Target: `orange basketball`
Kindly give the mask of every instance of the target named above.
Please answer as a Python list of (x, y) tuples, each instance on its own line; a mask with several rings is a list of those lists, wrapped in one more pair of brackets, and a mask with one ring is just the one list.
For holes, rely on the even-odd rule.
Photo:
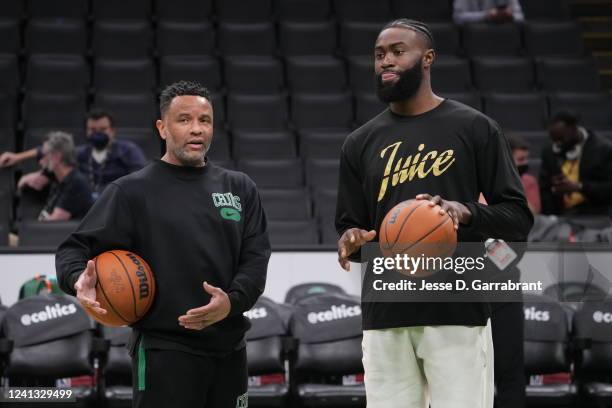
[[(405, 254), (411, 257), (438, 257), (443, 258), (452, 255), (456, 247), (457, 239), (452, 220), (448, 214), (439, 214), (440, 206), (429, 207), (429, 200), (408, 200), (398, 204), (389, 211), (383, 220), (379, 233), (379, 243), (382, 254), (386, 257), (393, 257)], [(398, 269), (399, 272), (419, 277), (430, 275), (437, 271), (432, 266), (408, 273)]]
[(155, 294), (155, 281), (149, 265), (139, 256), (130, 251), (120, 250), (112, 250), (102, 253), (93, 259), (97, 273), (96, 298), (102, 308), (108, 312), (104, 315), (100, 315), (93, 313), (89, 313), (92, 318), (107, 326), (123, 326), (133, 324), (139, 320), (146, 314), (153, 302)]

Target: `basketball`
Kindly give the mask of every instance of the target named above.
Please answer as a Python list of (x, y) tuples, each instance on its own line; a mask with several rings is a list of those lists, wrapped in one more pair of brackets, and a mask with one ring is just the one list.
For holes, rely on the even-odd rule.
[(97, 273), (96, 294), (96, 300), (100, 303), (100, 307), (108, 312), (104, 315), (88, 312), (92, 318), (107, 326), (121, 326), (130, 325), (141, 319), (148, 311), (153, 301), (155, 294), (155, 281), (149, 265), (139, 256), (130, 251), (120, 250), (112, 250), (102, 253), (93, 259)]
[[(452, 255), (456, 247), (457, 238), (451, 217), (447, 214), (439, 214), (440, 206), (429, 207), (429, 200), (408, 200), (398, 204), (389, 211), (383, 220), (379, 234), (379, 243), (382, 254), (386, 257), (393, 257), (405, 254), (411, 257), (439, 257), (443, 258)], [(408, 275), (411, 276), (421, 277), (431, 275), (437, 271), (423, 268)], [(397, 270), (407, 275), (407, 271)]]

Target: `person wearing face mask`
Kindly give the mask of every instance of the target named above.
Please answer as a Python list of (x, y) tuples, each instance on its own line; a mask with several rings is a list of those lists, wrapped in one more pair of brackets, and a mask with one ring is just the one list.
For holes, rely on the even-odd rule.
[[(335, 226), (340, 237), (338, 244), (338, 261), (343, 269), (350, 270), (350, 261), (363, 262), (360, 248), (368, 242), (375, 242), (384, 218), (394, 206), (408, 199), (421, 200), (440, 214), (450, 216), (457, 234), (457, 241), (483, 243), (488, 237), (511, 242), (524, 241), (534, 221), (510, 153), (509, 145), (498, 124), (480, 112), (457, 101), (442, 98), (433, 93), (431, 86), (432, 67), (436, 57), (434, 39), (426, 23), (400, 18), (385, 25), (372, 46), (378, 98), (389, 107), (348, 135), (341, 150)], [(377, 278), (369, 268), (363, 275), (362, 307), (364, 380), (368, 408), (482, 408), (493, 408), (493, 347), (490, 321), (491, 307), (489, 302), (445, 302), (431, 294), (432, 300), (416, 302), (408, 298), (385, 301), (369, 296), (372, 280)], [(477, 203), (481, 191), (489, 205)]]
[(539, 178), (543, 214), (563, 215), (582, 214), (612, 214), (612, 143), (590, 130), (579, 125), (579, 117), (574, 113), (567, 111), (560, 111), (553, 116), (548, 129), (552, 144), (542, 151), (542, 161)]
[(49, 133), (42, 147), (42, 154), (39, 162), (51, 183), (50, 190), (44, 206), (38, 217), (39, 221), (62, 221), (81, 218), (87, 213), (93, 202), (90, 188), (86, 179), (76, 168), (74, 143), (71, 134), (57, 131)]
[(523, 139), (515, 134), (508, 137), (514, 161), (517, 168), (529, 207), (533, 214), (536, 215), (541, 212), (541, 205), (539, 185), (536, 177), (528, 173), (529, 167), (528, 163), (530, 152), (530, 145)]
[[(141, 168), (147, 163), (142, 151), (137, 145), (130, 141), (117, 139), (112, 113), (94, 108), (88, 115), (86, 122), (87, 143), (76, 148), (76, 161), (79, 170), (87, 177), (94, 200), (108, 184), (118, 178), (131, 173)], [(0, 167), (6, 167), (14, 165), (25, 160), (36, 158), (40, 159), (42, 152), (42, 146), (19, 153), (7, 152), (0, 154)], [(27, 186), (36, 191), (41, 191), (50, 184), (46, 172), (34, 172), (22, 176), (19, 182), (19, 186)]]

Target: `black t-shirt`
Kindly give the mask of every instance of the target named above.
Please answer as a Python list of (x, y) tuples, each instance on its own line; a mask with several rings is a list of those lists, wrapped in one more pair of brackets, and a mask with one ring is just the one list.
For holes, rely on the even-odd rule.
[[(156, 281), (156, 296), (149, 312), (133, 326), (148, 339), (158, 339), (156, 347), (199, 351), (203, 354), (221, 354), (235, 350), (242, 342), (250, 322), (241, 314), (250, 309), (264, 290), (270, 248), (265, 215), (254, 182), (243, 173), (223, 169), (209, 163), (203, 167), (181, 167), (157, 160), (143, 169), (110, 183), (104, 190), (78, 228), (59, 248), (56, 255), (56, 268), (60, 287), (70, 294), (74, 294), (74, 283), (86, 266), (86, 262), (102, 252), (113, 249), (124, 249), (132, 251), (145, 259), (150, 266)], [(224, 290), (230, 299), (231, 311), (228, 317), (200, 331), (185, 329), (178, 324), (178, 318), (189, 310), (207, 304), (210, 298), (201, 285), (205, 281)]]
[(93, 203), (92, 194), (89, 184), (85, 177), (78, 170), (74, 169), (60, 182), (54, 182), (50, 189), (48, 198), (43, 209), (50, 215), (56, 207), (65, 210), (71, 214), (71, 219), (79, 219), (85, 216), (85, 215)]
[[(459, 226), (458, 241), (480, 242), (489, 237), (498, 238), (513, 242), (524, 241), (533, 221), (518, 174), (513, 163), (508, 142), (495, 122), (481, 113), (461, 103), (447, 99), (430, 111), (414, 116), (400, 116), (387, 109), (348, 136), (342, 148), (336, 219), (336, 227), (339, 233), (354, 227), (379, 230), (383, 219), (389, 210), (399, 202), (410, 199), (421, 193), (439, 195), (444, 199), (464, 203), (472, 213), (470, 224)], [(485, 325), (490, 312), (488, 303), (403, 303), (363, 302), (363, 329), (376, 329), (428, 325)], [(489, 204), (485, 206), (477, 202), (481, 191)]]

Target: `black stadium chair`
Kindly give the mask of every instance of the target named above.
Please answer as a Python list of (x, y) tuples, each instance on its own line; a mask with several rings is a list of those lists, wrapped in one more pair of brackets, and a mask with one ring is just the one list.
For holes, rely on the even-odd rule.
[(380, 101), (377, 95), (373, 93), (360, 93), (355, 95), (355, 104), (356, 124), (359, 126), (364, 124), (378, 115), (386, 109), (387, 109), (387, 105)]
[(268, 219), (272, 221), (303, 220), (309, 220), (312, 216), (312, 206), (311, 197), (308, 191), (303, 188), (295, 188), (293, 189), (261, 189), (260, 192), (262, 203)]
[(389, 20), (391, 14), (388, 1), (353, 0), (332, 0), (332, 2), (336, 15), (340, 21), (360, 21), (385, 22)]
[[(432, 23), (428, 24), (429, 27), (434, 39), (434, 46), (438, 56), (449, 56), (456, 55), (461, 53), (461, 48), (459, 30), (454, 24), (445, 22), (441, 23)], [(409, 4), (408, 2), (404, 2), (404, 4)]]
[(526, 1), (520, 2), (527, 21), (566, 20), (571, 17), (570, 2), (567, 0), (540, 0), (536, 1)]
[(524, 93), (533, 91), (535, 88), (535, 76), (532, 61), (526, 58), (500, 57), (482, 57), (473, 60), (474, 80), (474, 84), (479, 91), (485, 93), (493, 92), (500, 93)]
[(608, 93), (561, 93), (549, 95), (550, 111), (552, 115), (560, 110), (567, 109), (580, 114), (581, 118), (581, 125), (597, 129), (608, 129), (612, 128), (612, 116), (610, 113), (612, 110), (612, 98)]
[(288, 88), (294, 93), (304, 92), (317, 93), (334, 93), (341, 92), (346, 89), (347, 83), (346, 72), (344, 64), (342, 60), (329, 56), (310, 56), (306, 57), (293, 57), (288, 59), (286, 63)]
[(137, 145), (143, 152), (145, 157), (149, 160), (157, 159), (161, 157), (161, 139), (157, 131), (152, 128), (122, 128), (118, 127), (116, 129), (122, 140), (131, 142)]
[(247, 348), (247, 359), (249, 375), (249, 406), (270, 408), (284, 406), (289, 393), (289, 374), (286, 369), (288, 362), (288, 354), (291, 350), (288, 336), (288, 321), (291, 311), (287, 306), (278, 304), (266, 297), (262, 296), (257, 301), (253, 307), (243, 314), (251, 321), (251, 328), (246, 332)]
[(581, 93), (598, 92), (602, 89), (598, 70), (593, 60), (589, 58), (585, 59), (573, 58), (546, 58), (540, 60), (537, 64), (538, 75), (539, 81), (543, 89), (549, 92), (572, 92)]
[(306, 180), (308, 185), (315, 189), (336, 189), (338, 185), (340, 160), (337, 155), (336, 158), (326, 159), (311, 159), (306, 162)]
[(163, 90), (164, 87), (180, 80), (187, 80), (196, 81), (204, 85), (211, 91), (219, 90), (222, 86), (221, 73), (218, 60), (213, 57), (202, 55), (177, 55), (175, 56), (168, 56), (160, 58), (160, 86)]
[(141, 93), (154, 92), (157, 83), (155, 72), (155, 67), (152, 60), (148, 59), (132, 59), (128, 60), (118, 59), (104, 59), (100, 58), (95, 61), (93, 69), (93, 87), (96, 93), (116, 93), (120, 94)]
[(86, 108), (85, 98), (85, 94), (66, 94), (29, 92), (25, 95), (23, 107), (24, 122), (25, 128), (57, 128), (72, 127), (77, 128), (82, 126)]
[(20, 86), (20, 76), (18, 63), (16, 55), (8, 54), (0, 54), (0, 92), (4, 93), (5, 92), (12, 95), (16, 95)]
[(260, 188), (298, 188), (304, 186), (304, 175), (301, 161), (299, 159), (291, 158), (289, 159), (246, 159), (238, 162), (238, 168), (251, 177)]
[(237, 160), (250, 159), (288, 159), (295, 158), (297, 154), (295, 136), (292, 132), (286, 131), (240, 131), (238, 130), (233, 132), (233, 158)]
[(283, 67), (281, 61), (270, 56), (239, 56), (225, 58), (225, 81), (229, 92), (245, 94), (274, 94), (280, 92), (284, 83), (283, 78)]
[(21, 38), (19, 24), (18, 20), (9, 20), (2, 18), (0, 21), (0, 53), (5, 54), (16, 54), (20, 48)]
[(452, 15), (451, 2), (447, 0), (410, 1), (398, 0), (391, 0), (391, 5), (393, 13), (393, 17), (397, 18), (404, 17), (428, 22), (433, 21), (450, 21)]
[(353, 111), (352, 102), (350, 94), (346, 93), (330, 94), (293, 94), (291, 102), (293, 124), (299, 129), (343, 129), (352, 127), (353, 119)]
[(270, 20), (272, 13), (273, 0), (251, 0), (247, 2), (240, 0), (215, 0), (215, 7), (217, 16), (220, 21), (235, 22), (266, 22)]
[(151, 93), (120, 94), (112, 93), (97, 93), (94, 100), (94, 106), (98, 108), (109, 110), (113, 112), (118, 126), (123, 127), (145, 128), (153, 126), (158, 116), (157, 111), (158, 109), (155, 96)]
[(509, 23), (498, 25), (493, 25), (482, 23), (466, 24), (463, 29), (463, 47), (469, 56), (512, 56), (520, 54), (522, 47), (520, 27), (514, 23)]
[(25, 32), (25, 49), (28, 54), (85, 54), (87, 47), (87, 35), (85, 22), (81, 20), (47, 19), (33, 19), (28, 22)]
[(128, 327), (115, 327), (103, 326), (102, 329), (104, 338), (109, 341), (109, 346), (108, 355), (103, 368), (103, 382), (105, 400), (108, 408), (127, 408), (131, 407), (133, 394), (132, 385), (132, 366), (127, 347), (132, 330)]
[(610, 376), (612, 365), (612, 315), (612, 310), (610, 302), (587, 302), (573, 315), (573, 334), (577, 352), (576, 361), (576, 372), (581, 384), (581, 392), (598, 407), (606, 407), (612, 405), (612, 380)]
[(200, 22), (209, 19), (213, 10), (213, 0), (177, 0), (170, 2), (163, 0), (155, 0), (156, 17), (161, 21), (187, 21)]
[(295, 364), (292, 374), (296, 384), (296, 396), (303, 407), (365, 407), (365, 388), (362, 381), (353, 381), (358, 378), (363, 378), (362, 354), (361, 343), (362, 338), (361, 321), (361, 308), (358, 299), (347, 295), (330, 293), (305, 297), (296, 303), (291, 324), (291, 334), (299, 341)]
[(348, 68), (350, 85), (353, 92), (367, 92), (371, 93), (376, 91), (376, 80), (374, 66), (374, 59), (370, 56), (361, 56), (359, 57), (352, 57), (348, 59)]
[(231, 160), (230, 138), (226, 131), (219, 128), (214, 129), (212, 142), (211, 146), (207, 153), (207, 157), (215, 161), (220, 160), (224, 161)]
[(347, 56), (355, 56), (364, 55), (373, 58), (373, 54), (375, 42), (382, 27), (380, 23), (364, 22), (344, 22), (340, 24), (340, 41), (342, 52)]
[(579, 57), (584, 54), (584, 46), (579, 25), (574, 22), (527, 22), (524, 27), (525, 37), (525, 46), (528, 53), (534, 56), (540, 57), (553, 56), (566, 56)]
[[(56, 294), (46, 294), (26, 298), (12, 305), (6, 312), (3, 323), (3, 334), (14, 343), (5, 374), (12, 386), (37, 386), (56, 387), (56, 379), (80, 376), (89, 376), (93, 378), (95, 374), (94, 359), (99, 358), (103, 351), (98, 349), (97, 343), (93, 337), (93, 325), (91, 320), (74, 298)], [(77, 407), (89, 406), (96, 401), (96, 389), (93, 385), (71, 387), (77, 398)]]
[(51, 2), (44, 0), (28, 0), (28, 18), (65, 18), (82, 19), (86, 18), (88, 11), (88, 2), (81, 0), (55, 0)]
[(146, 21), (96, 21), (93, 26), (92, 45), (93, 54), (98, 58), (148, 58), (151, 52), (152, 38), (152, 34), (150, 24)]
[(232, 130), (283, 130), (287, 128), (288, 124), (288, 112), (285, 94), (258, 95), (230, 94), (227, 101), (228, 109), (229, 124)]
[(92, 0), (92, 13), (97, 20), (144, 20), (150, 18), (152, 5), (150, 0), (134, 0), (127, 3), (121, 0)]
[(508, 132), (508, 135), (515, 135), (521, 138), (526, 141), (529, 145), (530, 151), (530, 158), (539, 158), (542, 150), (547, 147), (550, 148), (551, 146), (551, 141), (547, 132), (543, 130), (541, 131), (514, 131)]
[(484, 97), (484, 112), (499, 123), (503, 129), (516, 130), (544, 130), (547, 124), (547, 118), (546, 101), (543, 95), (536, 93), (529, 93), (527, 94), (491, 94)]
[(215, 34), (213, 26), (209, 21), (187, 22), (162, 21), (157, 26), (156, 52), (161, 56), (178, 55), (213, 55), (215, 46)]
[(26, 83), (28, 91), (52, 93), (73, 93), (84, 94), (88, 89), (90, 80), (89, 67), (83, 56), (77, 55), (46, 55), (32, 55), (29, 59), (27, 64)]
[(80, 221), (65, 221), (43, 222), (32, 220), (26, 220), (19, 223), (19, 246), (24, 247), (58, 247), (77, 227)]
[[(525, 317), (524, 338), (525, 371), (527, 375), (538, 375), (562, 373), (569, 373), (571, 369), (571, 363), (569, 349), (569, 338), (568, 315), (562, 306), (554, 300), (543, 296), (527, 295), (524, 300), (524, 313)], [(533, 406), (569, 407), (574, 403), (577, 392), (575, 384), (543, 384), (541, 385), (528, 385), (526, 390), (528, 405)]]
[(241, 55), (273, 55), (276, 51), (276, 42), (275, 29), (273, 24), (269, 22), (253, 23), (222, 23), (219, 24), (218, 39), (218, 48), (221, 53), (226, 56)]
[(280, 46), (283, 55), (287, 57), (311, 55), (323, 55), (330, 56), (337, 50), (337, 36), (335, 24), (331, 21), (302, 22), (290, 21), (282, 21), (279, 26), (280, 32), (279, 36)]
[(337, 294), (342, 295), (346, 295), (346, 291), (341, 287), (334, 284), (323, 282), (308, 282), (306, 283), (298, 284), (289, 288), (285, 296), (285, 303), (294, 305), (298, 302), (305, 298), (312, 296), (329, 295), (333, 295)]
[(316, 218), (323, 223), (329, 222), (330, 225), (333, 229), (336, 243), (338, 239), (334, 224), (334, 220), (336, 211), (337, 197), (337, 188), (330, 189), (317, 189), (314, 194), (314, 213)]
[(328, 20), (331, 13), (331, 0), (275, 0), (275, 11), (280, 21), (301, 21), (316, 22)]
[(338, 130), (303, 130), (299, 132), (299, 148), (300, 156), (305, 159), (337, 159), (340, 154), (341, 148), (346, 138), (350, 133), (350, 129), (342, 129)]
[(15, 21), (17, 21), (23, 17), (26, 5), (24, 0), (4, 0), (3, 3), (2, 15)]
[(432, 89), (436, 92), (467, 92), (473, 89), (469, 61), (466, 59), (451, 57), (443, 57), (433, 63), (431, 70), (431, 75)]
[(312, 219), (308, 220), (270, 220), (268, 223), (270, 238), (270, 242), (273, 247), (288, 245), (315, 245), (319, 244), (319, 238), (318, 227), (316, 221)]

